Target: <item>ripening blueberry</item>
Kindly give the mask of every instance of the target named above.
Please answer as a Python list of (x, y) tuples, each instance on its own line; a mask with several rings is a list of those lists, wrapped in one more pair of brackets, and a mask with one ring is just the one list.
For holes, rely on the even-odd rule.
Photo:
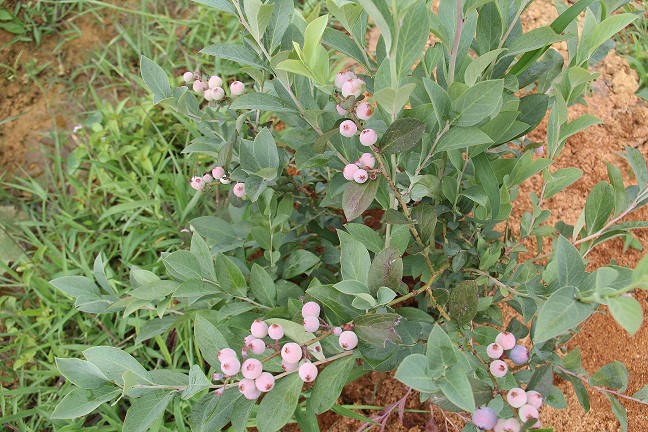
[(250, 379), (256, 379), (263, 371), (263, 367), (262, 363), (257, 359), (251, 358), (244, 361), (241, 367), (241, 372), (244, 377)]
[(260, 339), (266, 337), (268, 334), (268, 325), (263, 321), (259, 319), (257, 319), (252, 323), (251, 328), (251, 333), (255, 338), (259, 338)]
[(224, 392), (224, 388), (219, 388), (215, 390), (214, 391), (214, 395), (218, 397), (222, 396)]
[(343, 171), (343, 175), (345, 179), (350, 181), (353, 180), (353, 176), (355, 172), (359, 169), (357, 165), (355, 164), (348, 164), (344, 167)]
[(278, 324), (272, 324), (268, 329), (268, 334), (270, 338), (274, 340), (278, 340), (282, 338), (284, 335), (284, 330), (282, 326)]
[(518, 412), (519, 417), (522, 422), (525, 422), (533, 419), (537, 419), (539, 418), (539, 414), (538, 409), (531, 405), (528, 404), (521, 406)]
[(205, 183), (202, 177), (197, 176), (193, 176), (191, 180), (191, 187), (198, 191), (204, 189), (205, 185)]
[(301, 313), (303, 317), (307, 317), (310, 316), (315, 317), (319, 317), (321, 310), (320, 305), (315, 302), (312, 301), (308, 302), (303, 305)]
[(357, 78), (357, 76), (351, 71), (342, 71), (338, 73), (337, 74), (335, 80), (335, 85), (338, 89), (342, 89), (342, 86), (348, 81)]
[(487, 346), (487, 355), (492, 359), (497, 359), (501, 357), (504, 351), (502, 347), (495, 343), (492, 343)]
[(304, 362), (299, 368), (298, 373), (301, 379), (305, 382), (311, 382), (315, 380), (318, 374), (318, 368), (310, 362)]
[(284, 345), (281, 350), (281, 355), (282, 359), (289, 363), (298, 363), (301, 359), (303, 354), (302, 349), (298, 344), (293, 342), (289, 342)]
[(497, 422), (497, 416), (496, 412), (492, 409), (488, 407), (482, 406), (475, 411), (472, 416), (472, 421), (475, 426), (479, 429), (484, 430), (489, 430), (494, 428)]
[(500, 360), (494, 360), (494, 361), (490, 363), (490, 367), (489, 368), (492, 375), (499, 378), (505, 376), (508, 370), (508, 366), (507, 365), (504, 361)]
[(234, 96), (239, 96), (245, 93), (245, 85), (241, 82), (239, 81), (235, 81), (231, 83), (230, 88), (230, 93)]
[(207, 173), (202, 176), (202, 178), (205, 183), (209, 183), (213, 182), (214, 179), (213, 178), (211, 175), (212, 174)]
[(220, 87), (216, 87), (212, 89), (211, 90), (211, 96), (213, 101), (221, 101), (225, 96), (225, 91)]
[(227, 185), (231, 183), (231, 179), (229, 177), (225, 176), (220, 179), (220, 181), (222, 184)]
[(355, 135), (357, 131), (357, 127), (355, 123), (351, 120), (344, 120), (340, 125), (340, 134), (346, 137), (351, 137)]
[(208, 101), (212, 101), (214, 100), (213, 95), (213, 90), (209, 88), (203, 92), (204, 99)]
[(336, 110), (337, 112), (340, 116), (344, 116), (348, 114), (348, 111), (342, 107), (338, 104), (337, 106), (336, 104)]
[(183, 79), (185, 83), (191, 83), (193, 80), (194, 82), (194, 73), (192, 72), (186, 71), (182, 76)]
[(527, 404), (528, 404), (538, 409), (542, 406), (543, 402), (543, 398), (541, 394), (536, 391), (531, 390), (526, 392), (527, 400)]
[(248, 348), (253, 354), (260, 355), (264, 353), (266, 347), (264, 341), (260, 339), (253, 339), (247, 345)]
[(339, 343), (340, 347), (347, 351), (353, 349), (357, 346), (358, 342), (358, 338), (356, 334), (352, 331), (343, 331), (339, 337)]
[(248, 393), (256, 389), (255, 381), (253, 379), (245, 378), (244, 378), (239, 381), (238, 386), (239, 391), (243, 394)]
[(508, 391), (507, 396), (507, 401), (511, 406), (515, 408), (519, 408), (527, 403), (527, 394), (523, 389), (519, 388), (513, 388)]
[(361, 165), (365, 169), (370, 169), (374, 168), (376, 161), (375, 157), (370, 153), (363, 153), (357, 163)]
[(377, 142), (378, 136), (377, 138), (377, 133), (372, 129), (364, 129), (360, 134), (360, 135), (359, 139), (362, 145), (367, 146), (371, 146)]
[(246, 399), (251, 400), (257, 399), (261, 394), (261, 392), (255, 387), (254, 389), (247, 393), (245, 393), (243, 394)]
[(333, 335), (338, 336), (340, 336), (342, 332), (342, 329), (339, 327), (334, 327), (332, 331)]
[(318, 330), (320, 325), (319, 320), (317, 317), (313, 316), (305, 316), (304, 319), (303, 323), (304, 329), (308, 332), (314, 332)]
[(225, 376), (232, 376), (237, 374), (240, 370), (241, 366), (240, 362), (237, 358), (233, 357), (229, 357), (224, 360), (221, 364), (221, 370)]
[(223, 81), (219, 76), (214, 75), (209, 78), (208, 83), (209, 88), (214, 89), (218, 87), (222, 87)]
[(244, 343), (246, 346), (255, 339), (256, 339), (253, 335), (249, 335), (244, 338)]
[(222, 362), (226, 359), (229, 358), (236, 358), (237, 356), (236, 352), (233, 349), (229, 348), (220, 349), (217, 355), (219, 361)]
[(291, 363), (284, 360), (283, 359), (281, 363), (282, 369), (286, 372), (292, 372), (298, 369), (299, 365), (299, 363)]
[(203, 94), (205, 90), (207, 90), (208, 87), (207, 84), (202, 81), (198, 80), (197, 80), (193, 83), (192, 87), (194, 91), (200, 94)]
[(245, 184), (241, 182), (237, 182), (232, 189), (234, 195), (237, 197), (241, 198), (245, 196), (246, 194), (245, 188)]
[(362, 169), (359, 169), (354, 172), (353, 178), (356, 183), (362, 184), (366, 182), (368, 180), (369, 176), (366, 170)]
[(356, 108), (355, 112), (357, 117), (362, 120), (368, 120), (372, 117), (373, 113), (373, 107), (368, 103), (364, 102), (359, 104)]
[(365, 82), (361, 79), (355, 78), (346, 81), (342, 86), (342, 94), (345, 98), (351, 96), (358, 97), (363, 93), (364, 89)]
[(255, 384), (257, 389), (262, 392), (268, 392), (273, 389), (275, 383), (275, 379), (273, 375), (267, 372), (262, 372), (255, 380)]
[(225, 170), (221, 166), (217, 166), (212, 169), (212, 174), (213, 178), (218, 180), (222, 178), (225, 174)]
[(514, 418), (509, 419), (502, 419), (498, 420), (494, 428), (494, 432), (520, 432), (521, 428), (519, 421)]
[(512, 333), (508, 332), (502, 332), (497, 335), (495, 342), (499, 345), (505, 350), (509, 350), (513, 348), (515, 346), (516, 340), (515, 336)]
[(529, 359), (529, 353), (528, 349), (524, 346), (520, 345), (517, 345), (512, 348), (508, 354), (510, 360), (517, 365), (521, 365), (527, 363)]

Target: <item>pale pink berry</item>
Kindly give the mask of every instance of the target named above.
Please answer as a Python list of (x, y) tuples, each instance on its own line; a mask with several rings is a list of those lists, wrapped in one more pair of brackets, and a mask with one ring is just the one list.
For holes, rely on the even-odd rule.
[(356, 111), (356, 116), (361, 120), (368, 120), (372, 117), (373, 113), (373, 107), (369, 104), (365, 102), (359, 104), (356, 108), (355, 113)]
[(223, 379), (224, 377), (225, 376), (221, 373), (214, 372), (212, 375), (212, 380), (215, 381), (219, 381)]
[(283, 370), (286, 372), (292, 372), (298, 369), (299, 365), (299, 363), (293, 363), (287, 362), (284, 360), (283, 359), (281, 365)]
[(222, 362), (226, 359), (231, 358), (235, 358), (237, 357), (236, 353), (233, 349), (229, 348), (220, 349), (217, 355), (219, 361)]
[(212, 175), (214, 179), (220, 179), (225, 175), (225, 171), (221, 166), (217, 166), (212, 169)]
[(315, 380), (318, 374), (318, 368), (310, 362), (307, 362), (300, 365), (298, 373), (301, 379), (305, 382), (311, 382)]
[(340, 134), (346, 137), (351, 137), (355, 135), (357, 131), (357, 127), (355, 123), (351, 120), (344, 120), (340, 125)]
[(518, 412), (519, 417), (522, 422), (526, 422), (533, 419), (538, 419), (539, 417), (539, 413), (538, 409), (531, 405), (528, 404), (521, 406)]
[(238, 359), (234, 357), (230, 357), (225, 359), (221, 364), (221, 370), (225, 376), (231, 376), (235, 375), (240, 371), (241, 365)]
[(202, 178), (205, 183), (210, 183), (214, 180), (213, 177), (209, 174), (204, 174)]
[(251, 400), (257, 399), (261, 394), (261, 392), (255, 387), (254, 389), (247, 393), (245, 393), (243, 394), (246, 399)]
[(245, 184), (240, 182), (239, 182), (234, 185), (233, 190), (233, 194), (237, 197), (241, 198), (245, 196), (246, 194), (245, 188)]
[(253, 335), (249, 335), (244, 338), (244, 343), (246, 346), (251, 343), (254, 339), (256, 339)]
[(209, 78), (208, 83), (209, 88), (214, 89), (218, 87), (222, 87), (223, 81), (219, 76), (214, 75)]
[(513, 388), (507, 392), (507, 401), (511, 406), (515, 408), (519, 408), (527, 403), (527, 394), (523, 389), (519, 388)]
[(241, 82), (239, 81), (235, 81), (231, 83), (230, 88), (230, 93), (234, 96), (239, 96), (245, 93), (245, 85)]
[(259, 355), (263, 354), (265, 351), (265, 343), (263, 340), (259, 339), (254, 339), (247, 344), (248, 349), (254, 354)]
[(320, 323), (318, 318), (314, 316), (305, 316), (304, 319), (303, 323), (304, 329), (308, 332), (312, 332), (310, 333), (317, 331), (319, 328)]
[(495, 427), (497, 420), (497, 416), (496, 412), (492, 409), (488, 407), (482, 406), (475, 411), (472, 416), (472, 421), (475, 426), (479, 429), (484, 430), (489, 430)]
[(357, 97), (363, 94), (365, 82), (361, 79), (355, 78), (346, 81), (342, 86), (342, 94), (345, 98), (351, 96)]
[(344, 115), (348, 114), (348, 111), (342, 107), (338, 104), (337, 106), (336, 104), (336, 109), (337, 113), (341, 116), (346, 116)]
[(214, 394), (217, 398), (218, 397), (222, 396), (224, 392), (224, 388), (219, 388), (215, 390), (214, 389)]
[(372, 129), (364, 129), (360, 134), (360, 143), (365, 146), (371, 146), (377, 142), (378, 136), (377, 138), (377, 133)]
[(203, 93), (205, 100), (210, 101), (214, 101), (213, 96), (212, 94), (213, 90), (208, 88)]
[(282, 338), (284, 335), (284, 330), (282, 326), (278, 324), (272, 324), (268, 329), (268, 334), (270, 338), (274, 340), (278, 340)]
[(502, 332), (497, 335), (495, 342), (505, 350), (510, 350), (515, 346), (516, 342), (516, 338), (512, 333), (508, 332)]
[(354, 172), (353, 178), (355, 182), (360, 184), (365, 183), (368, 179), (369, 177), (367, 172), (363, 169), (358, 169), (358, 170)]
[(298, 344), (293, 342), (289, 342), (284, 345), (281, 350), (281, 355), (282, 359), (289, 363), (298, 363), (301, 359), (303, 354), (302, 349)]
[(257, 389), (262, 392), (268, 392), (274, 388), (275, 383), (275, 379), (273, 375), (267, 372), (262, 372), (255, 380), (255, 384)]
[(492, 359), (497, 359), (501, 357), (504, 351), (502, 347), (496, 343), (492, 343), (487, 346), (487, 355)]
[(193, 83), (192, 87), (194, 91), (198, 93), (203, 94), (206, 89), (208, 88), (207, 84), (202, 81), (198, 80), (197, 80)]
[(344, 167), (343, 171), (343, 175), (345, 179), (350, 181), (353, 180), (353, 176), (358, 169), (359, 169), (357, 165), (355, 164), (348, 164)]
[(339, 89), (341, 89), (344, 84), (345, 83), (350, 80), (355, 79), (358, 77), (351, 71), (341, 71), (336, 75), (335, 82), (335, 86)]
[(543, 396), (539, 393), (536, 391), (531, 390), (526, 392), (527, 400), (527, 404), (528, 404), (538, 409), (542, 406), (543, 402)]
[(303, 317), (309, 317), (307, 316), (315, 317), (319, 317), (321, 309), (319, 304), (311, 301), (304, 304), (301, 312)]
[(268, 325), (263, 321), (259, 319), (257, 319), (252, 323), (251, 328), (251, 333), (255, 338), (259, 338), (260, 339), (266, 337), (268, 334)]
[(203, 189), (204, 189), (205, 185), (203, 178), (198, 176), (194, 176), (191, 180), (191, 187), (196, 190), (199, 191)]
[(253, 379), (245, 378), (244, 378), (239, 381), (238, 386), (239, 391), (243, 394), (248, 393), (256, 389), (255, 381)]
[(244, 377), (250, 379), (256, 379), (263, 371), (263, 367), (262, 363), (257, 359), (251, 358), (244, 361), (241, 367), (241, 372)]
[(494, 361), (490, 363), (490, 367), (489, 368), (492, 375), (499, 378), (505, 376), (508, 370), (508, 366), (507, 365), (504, 361), (500, 360), (494, 360)]
[[(210, 89), (211, 100), (216, 101), (220, 101), (225, 98), (225, 93), (223, 89), (220, 87), (215, 87), (217, 88)], [(207, 93), (207, 91), (204, 92)]]
[(358, 338), (356, 334), (352, 331), (343, 331), (339, 337), (339, 343), (340, 347), (347, 351), (353, 349), (357, 346), (358, 342)]
[(502, 419), (498, 420), (494, 428), (494, 432), (520, 432), (521, 428), (520, 424), (516, 418), (512, 418), (510, 419)]
[(186, 71), (182, 76), (183, 79), (185, 83), (191, 83), (193, 80), (194, 82), (194, 73), (192, 72)]
[(370, 153), (363, 153), (358, 161), (358, 164), (365, 169), (370, 169), (374, 168), (376, 161), (375, 157)]
[(333, 335), (337, 336), (339, 337), (342, 333), (342, 329), (339, 327), (334, 327), (332, 331)]

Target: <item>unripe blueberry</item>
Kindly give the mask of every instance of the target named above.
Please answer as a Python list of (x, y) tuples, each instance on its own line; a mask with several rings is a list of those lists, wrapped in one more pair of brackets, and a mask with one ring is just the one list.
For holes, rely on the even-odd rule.
[(354, 172), (353, 178), (355, 182), (361, 184), (365, 183), (368, 179), (369, 177), (367, 171), (363, 169), (359, 169)]
[(348, 111), (342, 107), (338, 104), (337, 106), (336, 104), (336, 110), (337, 112), (340, 116), (344, 116), (348, 114)]
[(272, 324), (268, 329), (268, 334), (270, 338), (274, 340), (278, 340), (282, 338), (284, 335), (284, 330), (282, 326), (278, 324)]
[(515, 408), (519, 408), (527, 403), (527, 394), (523, 389), (519, 388), (513, 388), (507, 392), (507, 401), (511, 406)]
[(232, 190), (234, 195), (240, 198), (244, 197), (246, 194), (245, 188), (245, 184), (240, 182), (239, 182), (234, 185), (234, 186)]
[(529, 359), (529, 354), (528, 349), (524, 346), (520, 345), (516, 345), (509, 351), (508, 356), (511, 361), (517, 365), (521, 365), (526, 363)]
[(215, 390), (214, 391), (215, 396), (219, 397), (223, 395), (224, 391), (224, 388), (219, 388)]
[(515, 336), (512, 333), (508, 332), (502, 332), (497, 335), (495, 342), (499, 345), (505, 350), (509, 350), (513, 348), (515, 346), (516, 340)]
[(342, 94), (345, 98), (351, 96), (357, 97), (361, 95), (364, 90), (364, 86), (365, 82), (361, 79), (355, 78), (346, 81), (342, 86)]
[(235, 375), (240, 371), (241, 365), (238, 359), (234, 357), (230, 357), (225, 359), (221, 364), (221, 370), (225, 376), (231, 376)]
[(218, 87), (222, 87), (223, 82), (221, 78), (218, 76), (214, 75), (209, 78), (208, 83), (209, 88), (214, 89)]
[(220, 87), (216, 87), (212, 89), (211, 90), (211, 96), (213, 101), (220, 101), (225, 98), (225, 93), (223, 89)]
[(341, 89), (344, 84), (345, 83), (350, 80), (357, 78), (357, 76), (351, 71), (341, 71), (336, 75), (335, 82), (335, 86), (339, 89)]
[(241, 372), (244, 377), (250, 379), (256, 379), (263, 371), (263, 367), (262, 363), (258, 360), (253, 358), (251, 358), (244, 361), (241, 367)]
[(319, 304), (315, 302), (309, 301), (311, 302), (308, 302), (303, 305), (301, 313), (303, 317), (309, 317), (307, 316), (315, 317), (319, 317), (321, 309)]
[(261, 392), (255, 387), (254, 389), (247, 393), (245, 393), (243, 394), (246, 399), (251, 400), (257, 399), (261, 394)]
[(378, 136), (377, 138), (377, 133), (372, 129), (364, 129), (360, 134), (359, 138), (362, 145), (367, 146), (371, 146), (377, 142)]
[(222, 362), (227, 359), (230, 358), (236, 358), (237, 356), (236, 352), (233, 349), (229, 348), (220, 349), (217, 355), (219, 361)]
[(503, 353), (503, 351), (502, 347), (495, 343), (492, 343), (487, 346), (487, 355), (492, 359), (497, 359), (501, 357)]
[(520, 432), (521, 428), (520, 424), (517, 419), (513, 418), (509, 419), (502, 419), (498, 420), (496, 426), (495, 424), (494, 432)]
[(292, 372), (298, 369), (299, 365), (299, 363), (293, 363), (282, 360), (282, 361), (281, 365), (283, 370), (286, 372)]
[(191, 180), (191, 187), (198, 191), (204, 189), (205, 185), (205, 183), (202, 177), (197, 176), (193, 176)]
[(185, 83), (191, 83), (193, 80), (194, 82), (194, 73), (192, 72), (186, 71), (182, 76), (183, 79)]
[(353, 349), (357, 346), (358, 342), (358, 338), (356, 334), (352, 331), (343, 331), (340, 335), (339, 339), (339, 343), (340, 347), (347, 351)]
[(202, 177), (203, 181), (206, 183), (210, 183), (214, 180), (212, 176), (209, 174), (204, 174)]
[(318, 374), (318, 368), (310, 362), (307, 362), (300, 365), (298, 373), (301, 379), (305, 382), (311, 382), (315, 380)]
[(251, 328), (251, 333), (255, 338), (259, 338), (260, 339), (266, 337), (268, 334), (268, 325), (263, 321), (259, 319), (257, 319), (252, 323)]
[(358, 118), (362, 120), (369, 120), (373, 114), (373, 107), (369, 104), (365, 102), (363, 102), (357, 106), (355, 111)]
[(366, 169), (370, 169), (374, 167), (376, 162), (376, 160), (374, 156), (370, 153), (363, 153), (358, 161), (359, 164)]
[(518, 412), (519, 417), (522, 422), (526, 422), (526, 421), (539, 418), (539, 413), (537, 408), (531, 405), (528, 404), (521, 406)]
[(259, 377), (255, 379), (255, 384), (257, 389), (262, 392), (268, 392), (274, 388), (275, 383), (275, 379), (273, 375), (267, 372), (264, 372), (259, 375)]
[(282, 347), (281, 352), (282, 359), (289, 363), (298, 363), (301, 359), (303, 354), (302, 349), (298, 344), (293, 342), (289, 342)]
[(213, 101), (213, 90), (209, 88), (203, 92), (204, 99), (208, 101)]
[(218, 179), (222, 178), (225, 174), (225, 170), (220, 166), (217, 166), (212, 169), (212, 174), (213, 178), (218, 180)]
[(230, 88), (230, 93), (234, 96), (239, 96), (245, 93), (245, 85), (241, 82), (239, 81), (235, 81), (231, 83)]
[(543, 402), (543, 398), (541, 394), (536, 391), (531, 390), (526, 392), (527, 400), (527, 404), (528, 404), (538, 409), (542, 406)]
[(208, 88), (207, 84), (202, 81), (198, 80), (197, 80), (193, 83), (192, 87), (195, 92), (202, 94)]
[(256, 389), (255, 381), (253, 379), (245, 378), (244, 378), (239, 381), (238, 386), (239, 391), (243, 394), (249, 393)]
[(314, 332), (318, 330), (320, 325), (319, 320), (317, 317), (313, 316), (305, 316), (304, 319), (303, 323), (304, 329), (308, 332)]
[(227, 185), (231, 183), (231, 179), (227, 177), (224, 177), (220, 179), (220, 181), (222, 184)]
[(221, 373), (214, 372), (212, 375), (212, 380), (215, 381), (219, 381), (223, 379), (224, 377), (225, 376)]
[(479, 429), (484, 430), (489, 430), (494, 428), (497, 422), (497, 416), (496, 412), (492, 409), (488, 407), (482, 406), (475, 411), (472, 416), (472, 421), (475, 426)]
[(248, 349), (254, 354), (259, 355), (263, 354), (265, 350), (265, 343), (263, 340), (259, 339), (254, 339), (247, 344)]
[(253, 335), (249, 335), (244, 338), (244, 343), (246, 346), (250, 344), (254, 339), (256, 339)]
[(334, 327), (332, 331), (333, 335), (338, 336), (340, 336), (342, 332), (342, 329), (339, 327)]
[(346, 137), (351, 137), (355, 135), (357, 131), (357, 127), (355, 123), (351, 120), (344, 120), (340, 125), (340, 134)]
[(507, 365), (504, 361), (500, 360), (494, 360), (494, 361), (490, 363), (490, 371), (492, 375), (499, 378), (505, 376), (508, 370), (508, 366)]
[(359, 169), (357, 165), (355, 164), (348, 164), (344, 167), (343, 171), (343, 175), (345, 179), (350, 181), (353, 180), (353, 176), (355, 172)]

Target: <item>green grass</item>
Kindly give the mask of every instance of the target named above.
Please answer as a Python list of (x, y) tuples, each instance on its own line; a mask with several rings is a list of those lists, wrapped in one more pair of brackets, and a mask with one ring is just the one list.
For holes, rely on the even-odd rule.
[(636, 1), (625, 6), (625, 11), (639, 15), (639, 19), (636, 20), (616, 37), (617, 43), (617, 49), (626, 59), (631, 67), (637, 72), (639, 79), (639, 89), (637, 94), (648, 101), (648, 9), (646, 9), (647, 2)]

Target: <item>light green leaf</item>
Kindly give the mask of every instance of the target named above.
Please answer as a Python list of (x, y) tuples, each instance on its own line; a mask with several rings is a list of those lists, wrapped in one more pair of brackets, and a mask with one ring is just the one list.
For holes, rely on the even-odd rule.
[(340, 239), (341, 257), (340, 255), (341, 271), (341, 275), (344, 280), (356, 280), (361, 282), (362, 284), (367, 285), (369, 268), (371, 264), (370, 256), (366, 248), (360, 242), (344, 231), (338, 230), (338, 235)]
[(475, 403), (470, 382), (465, 370), (458, 366), (451, 366), (445, 370), (445, 375), (436, 381), (439, 387), (448, 400), (458, 407), (469, 412), (474, 412), (475, 408)]
[(121, 391), (111, 386), (106, 386), (91, 390), (76, 388), (67, 394), (59, 403), (51, 414), (50, 419), (69, 419), (84, 416), (95, 410), (101, 404), (107, 402), (120, 395)]
[(476, 127), (452, 127), (442, 136), (434, 150), (435, 153), (472, 147), (474, 146), (493, 143), (493, 140), (485, 133)]
[(386, 155), (402, 153), (411, 149), (421, 140), (426, 128), (426, 124), (414, 118), (403, 118), (397, 120), (391, 124), (377, 145), (380, 149), (380, 153)]
[(510, 55), (515, 55), (531, 51), (549, 46), (564, 39), (564, 37), (556, 32), (549, 26), (544, 26), (532, 30), (523, 34), (514, 40), (512, 44), (508, 48), (507, 56)]
[(155, 96), (154, 103), (156, 103), (172, 96), (171, 88), (165, 71), (153, 61), (145, 56), (141, 56), (140, 63), (141, 74), (144, 81), (147, 86)]
[(625, 365), (619, 361), (615, 361), (601, 367), (596, 373), (589, 378), (589, 383), (594, 386), (600, 386), (622, 391), (625, 391), (627, 387), (629, 378), (629, 372)]
[(643, 312), (640, 303), (633, 297), (620, 296), (618, 297), (610, 297), (607, 301), (607, 305), (614, 319), (629, 333), (633, 336), (640, 328), (643, 321)]
[(590, 316), (594, 308), (592, 304), (587, 304), (577, 301), (578, 290), (572, 286), (565, 286), (552, 294), (539, 311), (533, 336), (533, 341), (538, 344), (546, 341), (552, 338), (574, 329), (582, 322)]
[(355, 357), (351, 355), (340, 359), (330, 364), (320, 373), (311, 393), (310, 406), (316, 414), (321, 414), (327, 411), (334, 405), (341, 393), (348, 378), (355, 365)]
[(588, 235), (597, 232), (606, 225), (605, 224), (614, 211), (614, 189), (609, 183), (602, 181), (595, 185), (588, 196), (585, 207), (585, 218)]
[(245, 109), (274, 112), (294, 112), (295, 110), (287, 105), (277, 97), (268, 93), (253, 92), (247, 93), (238, 97), (231, 103), (230, 108), (234, 110), (247, 110)]
[(107, 383), (108, 379), (94, 364), (80, 359), (68, 358), (59, 358), (55, 358), (56, 365), (60, 372), (67, 380), (84, 389), (92, 389), (97, 388)]
[(202, 276), (202, 270), (197, 258), (189, 251), (181, 250), (172, 253), (163, 258), (163, 262), (170, 276), (181, 281), (189, 279), (200, 279)]
[(472, 61), (468, 66), (465, 71), (464, 78), (465, 83), (470, 86), (474, 85), (489, 65), (494, 62), (505, 49), (503, 48), (490, 51), (480, 56)]
[(141, 376), (147, 376), (147, 370), (131, 355), (117, 348), (106, 346), (96, 346), (84, 350), (83, 354), (89, 362), (96, 366), (108, 379), (117, 382), (119, 385), (123, 383), (122, 377), (125, 372), (130, 370)]
[(396, 371), (395, 378), (407, 386), (417, 391), (424, 393), (430, 393), (438, 390), (438, 388), (435, 384), (428, 369), (428, 358), (422, 354), (411, 354), (403, 360)]
[(221, 288), (226, 294), (242, 296), (246, 295), (248, 287), (244, 276), (240, 268), (228, 257), (219, 252), (216, 257), (216, 266), (215, 266), (219, 284)]
[[(274, 138), (269, 129), (263, 128), (257, 135), (253, 142), (248, 140), (241, 140), (240, 153), (241, 167), (250, 174), (256, 174), (270, 181), (276, 177), (279, 166), (279, 157), (276, 143)], [(272, 176), (266, 175), (261, 175), (267, 172), (272, 172)]]
[(128, 410), (124, 421), (123, 432), (144, 432), (148, 430), (160, 416), (162, 416), (168, 405), (176, 394), (168, 390), (157, 390), (143, 395), (135, 400), (135, 401)]
[(216, 369), (220, 367), (220, 364), (218, 360), (218, 351), (229, 346), (229, 345), (222, 333), (208, 320), (201, 315), (196, 315), (194, 323), (194, 336), (196, 340), (196, 343), (204, 360)]
[(186, 389), (182, 393), (182, 399), (185, 400), (189, 399), (198, 393), (211, 387), (212, 383), (207, 377), (201, 368), (197, 365), (192, 365), (189, 372), (189, 383)]
[(89, 278), (82, 276), (67, 276), (52, 280), (50, 283), (58, 290), (74, 298), (85, 295), (95, 295), (97, 296), (101, 293), (95, 283)]
[(453, 123), (457, 126), (471, 126), (475, 125), (494, 114), (499, 110), (499, 101), (501, 100), (504, 87), (504, 80), (489, 80), (480, 82), (464, 91), (452, 104), (452, 111), (456, 117)]
[(376, 91), (373, 96), (377, 103), (390, 114), (394, 115), (399, 113), (402, 108), (406, 105), (410, 96), (416, 87), (417, 84), (411, 83), (397, 89), (386, 88)]
[(268, 70), (265, 64), (253, 50), (243, 45), (232, 43), (220, 43), (206, 47), (200, 51), (200, 53), (214, 56), (221, 59), (231, 60), (245, 66), (250, 66), (261, 69)]
[(577, 181), (582, 176), (583, 172), (576, 168), (562, 168), (546, 177), (547, 183), (544, 195), (545, 199), (548, 199), (566, 188)]
[(296, 409), (299, 397), (301, 393), (303, 382), (296, 372), (285, 377), (278, 381), (273, 390), (265, 395), (259, 406), (256, 418), (259, 432), (275, 432), (280, 430), (283, 426), (287, 424)]
[(250, 279), (250, 284), (251, 290), (257, 300), (261, 303), (267, 306), (272, 307), (276, 306), (277, 293), (275, 284), (272, 278), (264, 268), (255, 263), (254, 263), (251, 270)]

